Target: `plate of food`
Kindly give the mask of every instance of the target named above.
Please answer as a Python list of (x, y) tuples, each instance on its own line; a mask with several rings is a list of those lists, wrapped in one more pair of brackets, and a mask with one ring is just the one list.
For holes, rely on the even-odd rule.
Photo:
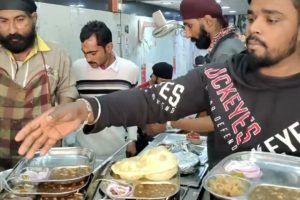
[(64, 148), (52, 148), (45, 156), (41, 156), (39, 152), (36, 153), (32, 160), (28, 161), (24, 158), (20, 160), (11, 173), (8, 178), (11, 182), (15, 178), (15, 182), (23, 182), (30, 183), (53, 182), (61, 184), (68, 183), (77, 182), (86, 178), (92, 173), (94, 167), (95, 155), (91, 150), (83, 148), (73, 147), (68, 147)]
[(254, 200), (259, 200), (257, 199), (265, 200), (269, 199), (276, 200), (282, 199), (287, 200), (296, 200), (300, 199), (300, 158), (281, 154), (262, 152), (253, 152), (241, 152), (233, 154), (225, 158), (212, 169), (204, 178), (202, 183), (204, 188), (212, 194), (217, 197), (224, 199), (247, 200), (245, 199)]
[(31, 183), (21, 182), (17, 182), (9, 180), (5, 183), (3, 187), (8, 193), (13, 194), (19, 196), (35, 196), (35, 195), (47, 197), (61, 197), (73, 194), (77, 192), (83, 188), (88, 184), (88, 177), (87, 179), (76, 182), (71, 183), (61, 184), (53, 182)]
[(32, 160), (27, 160), (23, 158), (16, 164), (12, 171), (2, 182), (3, 188), (11, 194), (22, 196), (33, 195), (57, 197), (69, 195), (75, 193), (83, 188), (88, 184), (90, 176), (92, 173), (94, 166), (95, 155), (91, 150), (83, 148), (71, 147), (66, 148), (52, 148), (45, 156), (41, 156), (39, 152), (36, 153)]
[(157, 199), (166, 198), (174, 195), (179, 191), (180, 185), (180, 177), (178, 167), (178, 162), (175, 155), (162, 146), (158, 146), (144, 151), (141, 155), (127, 159), (122, 160), (112, 164), (103, 179), (100, 185), (100, 189), (108, 196), (113, 199), (123, 198), (130, 199)]

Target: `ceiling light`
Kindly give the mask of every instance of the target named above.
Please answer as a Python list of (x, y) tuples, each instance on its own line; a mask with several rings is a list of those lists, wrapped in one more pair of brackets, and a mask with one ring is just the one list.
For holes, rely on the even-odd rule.
[(230, 10), (229, 13), (236, 13), (236, 11), (234, 10)]
[(82, 4), (71, 4), (68, 6), (77, 8), (81, 8), (86, 7)]
[(221, 0), (216, 0), (217, 3), (221, 3)]
[(118, 10), (121, 11), (122, 11), (122, 3), (118, 3)]
[(222, 9), (230, 9), (230, 7), (228, 6), (222, 6)]
[(173, 4), (173, 2), (161, 2), (162, 4), (167, 5)]

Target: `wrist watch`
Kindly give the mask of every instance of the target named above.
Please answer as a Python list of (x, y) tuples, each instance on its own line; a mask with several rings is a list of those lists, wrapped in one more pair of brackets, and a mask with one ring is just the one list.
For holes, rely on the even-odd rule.
[(166, 131), (172, 130), (173, 128), (171, 124), (171, 121), (167, 121), (166, 124)]

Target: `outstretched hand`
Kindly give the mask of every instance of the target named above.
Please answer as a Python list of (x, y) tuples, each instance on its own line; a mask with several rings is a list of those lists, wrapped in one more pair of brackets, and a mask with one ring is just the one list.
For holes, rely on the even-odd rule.
[(60, 105), (47, 111), (40, 116), (29, 123), (22, 129), (16, 134), (15, 140), (22, 143), (18, 151), (20, 155), (26, 155), (27, 158), (30, 159), (34, 156), (35, 152), (40, 149), (41, 155), (45, 155), (49, 150), (52, 147), (61, 139), (67, 135), (71, 133), (80, 127), (83, 122), (87, 119), (88, 113), (85, 106), (83, 102), (77, 101), (77, 102)]

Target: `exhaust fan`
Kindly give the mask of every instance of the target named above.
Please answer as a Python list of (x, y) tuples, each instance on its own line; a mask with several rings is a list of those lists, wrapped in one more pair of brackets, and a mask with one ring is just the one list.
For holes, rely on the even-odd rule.
[(140, 18), (139, 23), (139, 41), (141, 41), (143, 40), (144, 28), (149, 27), (153, 27), (155, 28), (152, 33), (153, 37), (157, 38), (162, 37), (166, 35), (179, 28), (182, 28), (182, 25), (178, 24), (178, 22), (174, 20), (169, 21), (167, 22), (164, 17), (161, 11), (159, 10), (152, 14), (152, 17), (154, 22), (143, 22)]

